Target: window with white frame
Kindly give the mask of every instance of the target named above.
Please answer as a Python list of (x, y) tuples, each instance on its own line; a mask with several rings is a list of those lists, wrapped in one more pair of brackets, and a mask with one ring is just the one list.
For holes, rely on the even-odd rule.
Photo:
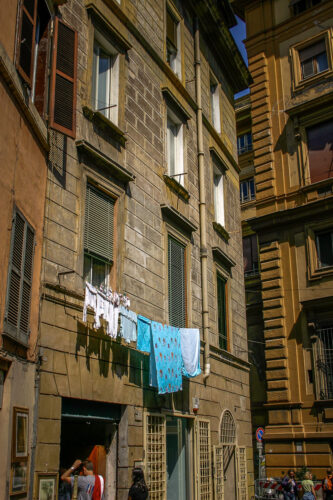
[(237, 145), (238, 155), (239, 155), (252, 151), (253, 148), (252, 143), (252, 136), (251, 132), (245, 132), (247, 133), (241, 135), (237, 137)]
[(176, 17), (174, 12), (171, 11), (171, 8), (167, 7), (166, 12), (166, 51), (167, 61), (171, 68), (178, 77), (181, 78), (181, 52), (180, 48), (181, 44), (181, 26), (179, 21)]
[(218, 83), (210, 81), (210, 92), (211, 112), (212, 122), (214, 127), (218, 133), (221, 133), (221, 124), (220, 107), (219, 90)]
[(167, 157), (168, 175), (174, 179), (184, 187), (184, 146), (183, 127), (183, 123), (174, 112), (168, 109), (167, 114)]
[(243, 203), (254, 200), (255, 198), (255, 186), (254, 179), (253, 177), (241, 181), (240, 184), (240, 202)]
[(93, 52), (92, 87), (92, 105), (94, 110), (101, 112), (104, 116), (117, 125), (118, 123), (119, 85), (119, 54), (109, 41), (106, 40), (96, 31), (95, 36)]
[(224, 198), (224, 178), (225, 174), (223, 168), (214, 158), (212, 155), (213, 168), (214, 192), (214, 201), (215, 221), (222, 226), (225, 226), (225, 219)]

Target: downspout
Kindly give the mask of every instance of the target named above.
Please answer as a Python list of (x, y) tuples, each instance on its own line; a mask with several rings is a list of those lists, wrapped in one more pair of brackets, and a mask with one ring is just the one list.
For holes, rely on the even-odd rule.
[(197, 154), (198, 158), (199, 186), (199, 207), (200, 229), (200, 256), (201, 272), (202, 294), (202, 303), (204, 354), (204, 371), (203, 380), (206, 381), (210, 374), (209, 328), (208, 305), (208, 293), (207, 262), (208, 258), (206, 230), (206, 211), (205, 188), (205, 169), (204, 160), (203, 137), (202, 105), (201, 100), (201, 73), (200, 50), (200, 35), (198, 18), (195, 16), (195, 30), (194, 47), (195, 69), (196, 96), (197, 106), (197, 138), (198, 150)]

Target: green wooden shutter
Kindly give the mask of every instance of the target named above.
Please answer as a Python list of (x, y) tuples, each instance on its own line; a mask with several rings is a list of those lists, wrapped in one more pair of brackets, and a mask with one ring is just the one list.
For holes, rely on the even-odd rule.
[(186, 326), (186, 304), (185, 281), (185, 247), (175, 239), (169, 236), (168, 243), (168, 278), (169, 312), (169, 321), (170, 325), (181, 328)]
[(11, 252), (9, 268), (8, 285), (6, 314), (5, 327), (6, 332), (25, 343), (27, 342), (30, 330), (29, 326), (33, 264), (34, 250), (34, 232), (21, 215), (16, 212), (14, 218), (12, 235)]
[(226, 281), (219, 275), (217, 275), (217, 289), (218, 325), (219, 341), (219, 345), (221, 349), (227, 349), (227, 333), (226, 310)]
[(86, 194), (85, 217), (84, 240), (84, 248), (86, 253), (100, 257), (104, 260), (113, 261), (114, 224), (114, 200), (94, 188), (88, 184)]

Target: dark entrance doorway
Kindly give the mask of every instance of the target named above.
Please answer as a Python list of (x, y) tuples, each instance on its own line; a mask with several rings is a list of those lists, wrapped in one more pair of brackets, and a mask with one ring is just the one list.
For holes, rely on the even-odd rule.
[(65, 398), (63, 398), (62, 403), (61, 437), (60, 450), (60, 467), (68, 468), (77, 459), (83, 460), (87, 458), (93, 462), (95, 472), (102, 475), (105, 481), (105, 491), (104, 498), (107, 500), (115, 500), (116, 496), (117, 474), (117, 455), (118, 425), (120, 418), (121, 406), (117, 405)]

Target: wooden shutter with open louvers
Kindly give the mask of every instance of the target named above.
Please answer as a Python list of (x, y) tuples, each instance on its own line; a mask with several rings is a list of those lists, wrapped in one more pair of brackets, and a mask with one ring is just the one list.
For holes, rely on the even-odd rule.
[(186, 326), (186, 302), (185, 279), (185, 247), (179, 242), (170, 236), (169, 235), (168, 244), (168, 285), (169, 307), (169, 321), (170, 325), (182, 328)]
[(76, 97), (76, 77), (77, 55), (77, 32), (62, 22), (59, 18), (55, 18), (54, 40), (52, 70), (51, 96), (50, 103), (50, 126), (55, 129), (71, 137), (75, 137), (75, 119)]
[(5, 327), (5, 331), (22, 342), (27, 343), (30, 330), (29, 322), (30, 318), (30, 311), (34, 246), (34, 232), (21, 215), (16, 211), (14, 218), (11, 248), (11, 256), (9, 268), (8, 288)]
[(114, 220), (114, 200), (92, 186), (88, 184), (86, 194), (85, 216), (84, 239), (84, 248), (87, 253), (93, 255), (100, 257), (108, 261), (113, 261)]
[(23, 0), (21, 6), (20, 29), (18, 39), (18, 47), (16, 64), (19, 72), (24, 80), (30, 85), (32, 81), (32, 73), (34, 53), (36, 21), (37, 9), (37, 0)]

